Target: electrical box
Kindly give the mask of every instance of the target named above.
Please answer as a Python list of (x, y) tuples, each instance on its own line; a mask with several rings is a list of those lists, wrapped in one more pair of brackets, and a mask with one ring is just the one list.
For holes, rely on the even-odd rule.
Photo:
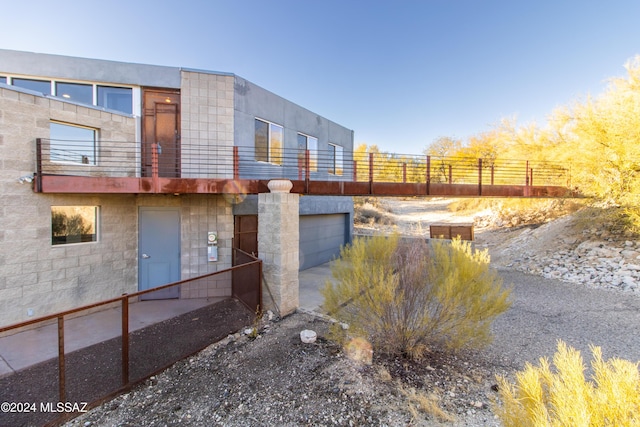
[(218, 240), (217, 231), (209, 231), (207, 234), (207, 256), (208, 262), (214, 262), (218, 261), (218, 252), (217, 248)]

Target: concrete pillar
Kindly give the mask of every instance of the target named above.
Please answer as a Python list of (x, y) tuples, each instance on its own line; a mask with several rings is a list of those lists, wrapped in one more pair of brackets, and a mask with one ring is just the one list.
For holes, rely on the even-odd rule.
[(261, 193), (258, 197), (258, 250), (259, 256), (263, 261), (263, 270), (264, 278), (262, 299), (264, 310), (273, 310), (285, 316), (294, 312), (299, 307), (299, 284), (298, 280), (299, 258), (299, 195), (289, 193), (293, 183), (287, 180), (273, 180), (269, 182), (270, 193)]

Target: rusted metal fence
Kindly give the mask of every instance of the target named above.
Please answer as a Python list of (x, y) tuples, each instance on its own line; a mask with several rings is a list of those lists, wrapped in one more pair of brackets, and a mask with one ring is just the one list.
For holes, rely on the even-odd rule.
[[(312, 150), (289, 148), (272, 149), (268, 153), (258, 152), (254, 146), (221, 147), (207, 142), (184, 141), (167, 157), (168, 148), (142, 142), (118, 141), (101, 141), (101, 146), (89, 156), (78, 150), (78, 141), (71, 142), (38, 139), (36, 143), (37, 172), (36, 184), (40, 176), (53, 175), (102, 178), (150, 178), (156, 176), (164, 178), (223, 180), (264, 180), (283, 178), (299, 181), (351, 182), (479, 185), (548, 186), (571, 187), (571, 170), (565, 163), (506, 159), (483, 159), (468, 157), (448, 157), (387, 153), (367, 153), (346, 151), (331, 145), (329, 150)], [(141, 146), (152, 153), (150, 165), (142, 165)], [(166, 157), (171, 159), (170, 165), (164, 164)]]
[[(262, 262), (246, 253), (235, 256), (236, 264), (229, 269), (100, 302), (13, 325), (0, 328), (0, 335), (37, 330), (39, 338), (57, 347), (57, 355), (0, 378), (0, 402), (10, 402), (15, 407), (0, 413), (0, 425), (54, 425), (121, 392), (178, 361), (199, 351), (251, 322), (260, 303)], [(199, 308), (134, 331), (130, 330), (129, 319), (133, 303), (145, 304), (150, 301), (138, 302), (139, 297), (167, 288), (183, 286), (206, 286), (207, 281), (218, 280), (225, 275), (230, 276), (233, 298), (220, 298)], [(72, 337), (66, 323), (82, 319), (86, 334), (97, 334), (98, 326), (91, 317), (106, 310), (119, 311), (121, 321), (106, 333), (111, 337), (76, 348), (68, 348)], [(24, 352), (30, 352), (29, 342), (24, 342)]]

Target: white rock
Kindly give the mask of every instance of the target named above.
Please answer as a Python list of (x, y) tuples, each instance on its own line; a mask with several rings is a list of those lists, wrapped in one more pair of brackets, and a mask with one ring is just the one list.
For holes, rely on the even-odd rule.
[(317, 338), (317, 334), (315, 331), (309, 330), (304, 330), (300, 332), (300, 338), (303, 343), (313, 343), (315, 342)]

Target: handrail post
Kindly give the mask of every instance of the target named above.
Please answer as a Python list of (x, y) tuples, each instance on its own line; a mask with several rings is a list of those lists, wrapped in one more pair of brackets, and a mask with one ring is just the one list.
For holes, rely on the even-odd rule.
[(129, 383), (129, 310), (128, 297), (126, 293), (122, 295), (121, 304), (121, 314), (122, 354), (121, 358), (122, 368), (122, 385), (125, 386)]
[(529, 185), (529, 162), (527, 159), (526, 164), (526, 169), (525, 173), (526, 177), (525, 182), (525, 186), (528, 187)]
[(154, 143), (152, 146), (152, 175), (153, 189), (154, 193), (159, 193), (159, 153), (158, 144)]
[(448, 178), (449, 184), (452, 184), (452, 166), (450, 163), (448, 166)]
[(482, 194), (482, 167), (483, 161), (482, 163), (482, 158), (479, 158), (478, 161), (478, 195), (481, 196)]
[(41, 138), (36, 138), (36, 166), (35, 189), (36, 192), (42, 192), (42, 142)]
[(403, 183), (406, 183), (407, 181), (407, 167), (406, 162), (403, 162), (402, 166), (403, 172)]
[(58, 316), (57, 322), (58, 326), (58, 361), (59, 383), (59, 402), (66, 402), (66, 398), (65, 381), (66, 377), (65, 372), (65, 351), (64, 346), (64, 316)]
[(310, 150), (306, 149), (305, 152), (305, 193), (309, 193), (310, 170)]
[(491, 184), (493, 187), (494, 183), (494, 165), (492, 165), (491, 168)]
[(353, 160), (353, 182), (357, 182), (358, 178), (357, 177), (357, 160)]
[(374, 170), (373, 172), (374, 164), (374, 153), (370, 152), (372, 153), (369, 153), (369, 194), (373, 195), (373, 188)]
[(239, 166), (240, 161), (239, 160), (239, 153), (238, 148), (237, 146), (233, 146), (233, 179), (235, 180), (239, 180)]
[(430, 191), (431, 171), (431, 156), (427, 154), (426, 161), (426, 194), (430, 196)]

